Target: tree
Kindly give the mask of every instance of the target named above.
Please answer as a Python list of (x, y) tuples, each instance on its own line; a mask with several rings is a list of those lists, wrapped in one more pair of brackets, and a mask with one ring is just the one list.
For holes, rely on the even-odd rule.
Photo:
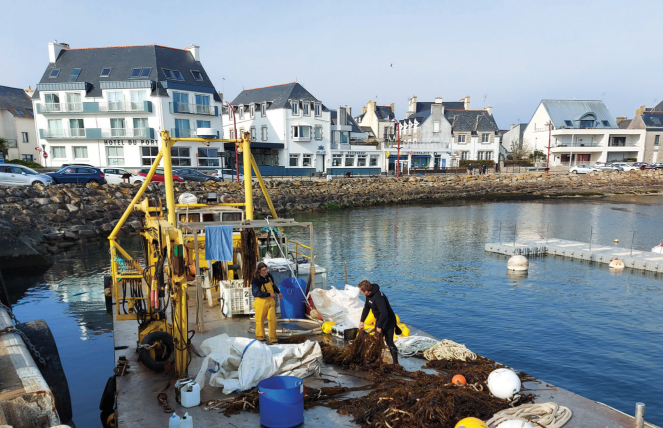
[(0, 153), (2, 153), (4, 154), (4, 158), (7, 158), (8, 154), (8, 150), (9, 146), (8, 145), (8, 141), (6, 138), (0, 137)]
[(531, 147), (529, 145), (527, 140), (523, 139), (522, 141), (514, 140), (511, 144), (511, 154), (514, 160), (521, 160), (528, 159), (530, 155), (531, 151)]
[(537, 150), (536, 149), (533, 153), (529, 154), (529, 158), (533, 161), (535, 162), (539, 160), (543, 160), (546, 159), (546, 155), (543, 151)]

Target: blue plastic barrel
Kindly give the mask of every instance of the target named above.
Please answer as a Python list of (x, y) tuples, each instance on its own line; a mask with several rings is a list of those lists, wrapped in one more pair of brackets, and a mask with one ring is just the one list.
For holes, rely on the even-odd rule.
[(294, 427), (302, 423), (304, 419), (304, 388), (302, 379), (297, 377), (289, 376), (278, 376), (265, 379), (258, 383), (259, 397), (260, 423), (265, 426), (271, 428), (287, 428)]
[(296, 278), (286, 278), (280, 284), (280, 290), (283, 297), (281, 301), (281, 318), (301, 319), (305, 319), (305, 298), (303, 290), (306, 288), (306, 284), (302, 279)]

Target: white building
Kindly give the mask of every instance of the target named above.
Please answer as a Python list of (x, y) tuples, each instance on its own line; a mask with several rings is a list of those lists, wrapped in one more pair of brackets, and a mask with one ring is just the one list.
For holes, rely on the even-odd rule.
[(0, 137), (5, 138), (8, 143), (8, 152), (7, 160), (17, 159), (40, 162), (40, 157), (36, 150), (37, 146), (37, 140), (35, 132), (35, 126), (32, 103), (29, 95), (23, 89), (0, 86)]
[[(331, 122), (330, 111), (317, 99), (297, 82), (287, 84), (244, 90), (231, 103), (232, 109), (224, 108), (225, 124), (224, 134), (229, 138), (235, 138), (245, 132), (250, 132), (252, 152), (262, 175), (307, 175), (325, 170), (327, 165), (331, 165)], [(235, 154), (234, 144), (226, 143), (229, 166), (234, 166)]]
[[(221, 111), (222, 101), (200, 62), (198, 45), (180, 49), (154, 45), (71, 49), (67, 44), (49, 43), (49, 64), (33, 96), (39, 143), (47, 155), (46, 166), (59, 166), (64, 163), (85, 163), (101, 167), (118, 165), (131, 168), (145, 167), (152, 164), (161, 146), (160, 130), (169, 130), (173, 137), (193, 137), (197, 128), (211, 128), (222, 130)], [(172, 149), (173, 165), (207, 168), (220, 166), (223, 149), (219, 143), (213, 143), (208, 147), (200, 143), (179, 143)]]
[(620, 129), (602, 101), (594, 100), (542, 100), (533, 115), (523, 134), (523, 144), (532, 151), (537, 150), (547, 154), (550, 149), (550, 166), (564, 166), (588, 163), (629, 160), (642, 161), (644, 156), (645, 130), (633, 129)]
[(331, 175), (344, 175), (348, 173), (355, 175), (378, 175), (384, 170), (386, 162), (379, 142), (367, 143), (368, 133), (363, 131), (352, 117), (350, 108), (339, 106), (336, 111), (331, 111), (331, 159), (325, 164), (325, 173)]

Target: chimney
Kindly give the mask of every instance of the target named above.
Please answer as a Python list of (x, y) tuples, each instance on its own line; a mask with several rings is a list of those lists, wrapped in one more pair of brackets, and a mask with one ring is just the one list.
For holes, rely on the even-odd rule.
[(465, 110), (469, 110), (470, 108), (470, 97), (469, 95), (465, 97), (464, 98), (464, 99), (460, 100), (464, 102), (464, 108)]
[(640, 116), (644, 113), (645, 109), (645, 106), (639, 107), (641, 108), (636, 109), (635, 116)]
[(69, 45), (65, 43), (58, 43), (56, 39), (54, 42), (48, 43), (49, 58), (49, 62), (52, 63), (56, 62), (57, 59), (62, 49), (69, 49)]
[(337, 125), (346, 125), (347, 121), (346, 116), (346, 110), (343, 106), (338, 106), (337, 111)]
[(510, 128), (510, 129), (514, 129), (515, 127), (515, 123), (511, 123)]
[(492, 116), (492, 106), (486, 106), (484, 110), (490, 115)]
[(365, 114), (367, 112), (367, 108), (368, 107), (364, 106), (362, 108), (362, 114)]
[(435, 103), (438, 104), (442, 104), (442, 97), (436, 97), (435, 99)]
[(395, 105), (396, 104), (392, 103), (390, 105), (391, 112), (394, 114), (395, 114)]
[(29, 88), (25, 90), (26, 94), (30, 97), (32, 97), (35, 91), (35, 90), (30, 87), (32, 86), (29, 86)]
[(628, 119), (626, 118), (628, 117), (623, 117), (623, 116), (621, 117), (616, 117), (616, 123), (618, 124), (623, 121)]
[(351, 107), (346, 106), (347, 114), (348, 116), (352, 117), (351, 108)]
[(192, 44), (184, 49), (187, 50), (192, 53), (192, 55), (195, 61), (200, 61), (199, 51), (200, 47)]

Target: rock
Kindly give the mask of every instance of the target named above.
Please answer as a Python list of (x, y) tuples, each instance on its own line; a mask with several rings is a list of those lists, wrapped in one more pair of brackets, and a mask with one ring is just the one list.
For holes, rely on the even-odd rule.
[(141, 222), (139, 221), (133, 221), (129, 223), (129, 226), (135, 230), (139, 230), (142, 226)]
[(79, 236), (78, 235), (76, 232), (71, 231), (67, 230), (69, 231), (65, 231), (63, 235), (66, 240), (73, 241), (77, 240)]
[(51, 200), (48, 198), (36, 198), (35, 200), (38, 204), (42, 205), (46, 205), (51, 204)]
[(54, 196), (50, 198), (51, 203), (57, 204), (61, 204), (62, 202), (61, 198), (57, 197), (58, 196)]
[(69, 212), (67, 210), (59, 209), (56, 212), (56, 214), (60, 217), (67, 218), (69, 214)]
[(84, 238), (96, 236), (96, 233), (92, 230), (81, 230), (77, 233), (79, 233), (79, 236)]
[(68, 210), (70, 213), (74, 213), (79, 211), (79, 208), (74, 205), (70, 204), (66, 204), (67, 211)]

